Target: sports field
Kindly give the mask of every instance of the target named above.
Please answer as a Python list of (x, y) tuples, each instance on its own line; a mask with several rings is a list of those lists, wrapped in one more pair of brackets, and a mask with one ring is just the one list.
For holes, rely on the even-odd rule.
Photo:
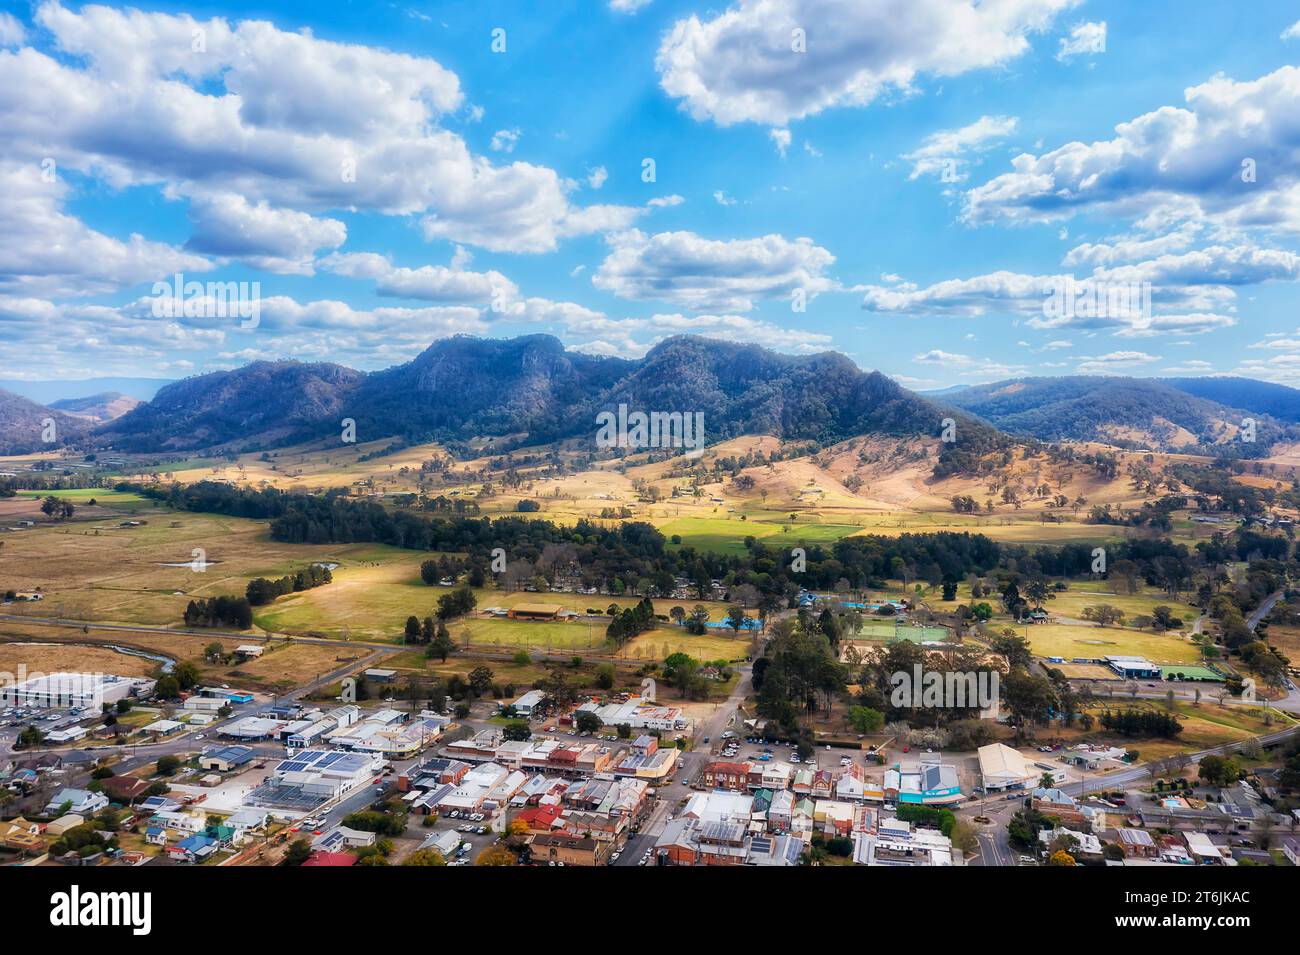
[(1017, 633), (1026, 636), (1034, 653), (1041, 657), (1061, 657), (1068, 661), (1077, 658), (1100, 658), (1106, 656), (1142, 656), (1156, 663), (1197, 663), (1201, 657), (1199, 646), (1187, 639), (1171, 633), (1158, 634), (1126, 628), (1078, 626), (1059, 624), (1041, 624), (1015, 628)]

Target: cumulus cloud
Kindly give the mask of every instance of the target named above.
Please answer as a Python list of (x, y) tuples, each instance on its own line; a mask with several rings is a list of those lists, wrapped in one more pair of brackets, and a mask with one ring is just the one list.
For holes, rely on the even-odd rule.
[(266, 202), (249, 203), (243, 196), (229, 193), (199, 195), (192, 200), (189, 214), (193, 224), (193, 232), (185, 247), (196, 252), (243, 261), (254, 267), (278, 273), (311, 274), (314, 257), (319, 250), (336, 248), (346, 240), (346, 228), (340, 220), (316, 217), (296, 210), (271, 208)]
[(1051, 221), (1092, 210), (1153, 214), (1172, 209), (1171, 219), (1206, 218), (1231, 227), (1300, 232), (1300, 169), (1293, 160), (1300, 143), (1300, 67), (1285, 66), (1258, 79), (1242, 83), (1220, 75), (1185, 91), (1186, 107), (1165, 106), (1118, 125), (1115, 137), (1087, 144), (1076, 141), (1040, 155), (1021, 154), (1012, 161), (1012, 169), (967, 192), (963, 215), (969, 223)]
[(652, 0), (608, 0), (609, 8), (613, 11), (620, 13), (631, 14), (635, 13), (652, 2)]
[(116, 187), (142, 184), (161, 185), (172, 195), (237, 193), (251, 205), (312, 213), (339, 208), (422, 217), (430, 236), (481, 245), (497, 251), (542, 252), (554, 249), (562, 234), (586, 221), (568, 199), (573, 186), (548, 167), (517, 161), (501, 166), (471, 152), (461, 137), (439, 125), (441, 118), (462, 109), (464, 102), (457, 75), (431, 59), (282, 31), (264, 20), (239, 22), (90, 6), (74, 12), (54, 1), (38, 6), (35, 19), (55, 44), (52, 53), (29, 46), (0, 52), (0, 119), (11, 158), (37, 160), (51, 154), (61, 165), (101, 178)]
[(204, 272), (214, 267), (208, 259), (135, 234), (123, 241), (89, 228), (84, 222), (64, 210), (69, 188), (58, 176), (48, 177), (41, 166), (0, 161), (0, 292), (21, 296), (80, 296), (108, 292), (161, 280), (178, 271)]
[[(868, 311), (972, 318), (991, 314), (1021, 317), (1029, 327), (1041, 329), (1076, 328), (1109, 331), (1122, 337), (1142, 337), (1168, 332), (1194, 334), (1231, 326), (1237, 321), (1232, 315), (1213, 310), (1213, 306), (1231, 304), (1236, 294), (1224, 284), (1196, 284), (1214, 277), (1198, 274), (1192, 264), (1183, 261), (1163, 262), (1159, 260), (1121, 269), (1097, 271), (1080, 279), (1071, 274), (1033, 275), (1004, 270), (963, 279), (947, 279), (923, 288), (910, 283), (866, 286), (862, 306)], [(1245, 278), (1232, 275), (1225, 265), (1218, 278)]]
[(426, 265), (418, 268), (396, 267), (385, 257), (375, 253), (336, 253), (321, 260), (320, 265), (333, 273), (359, 279), (372, 280), (379, 295), (448, 303), (462, 303), (502, 307), (518, 297), (518, 287), (498, 271), (476, 272), (461, 268)]
[(757, 300), (789, 296), (798, 288), (810, 297), (833, 286), (824, 273), (835, 261), (833, 254), (804, 237), (788, 240), (776, 233), (755, 239), (713, 240), (685, 231), (660, 233), (650, 236), (636, 230), (609, 236), (611, 251), (592, 276), (594, 286), (626, 299), (664, 301), (695, 310), (750, 311)]
[(748, 121), (778, 127), (830, 108), (864, 106), (886, 95), (912, 92), (919, 77), (952, 77), (1009, 63), (1029, 50), (1029, 36), (1048, 28), (1059, 12), (1075, 5), (1077, 0), (856, 0), (741, 0), (724, 12), (702, 19), (696, 14), (676, 22), (661, 43), (655, 62), (663, 89), (695, 117), (724, 126)]
[(997, 140), (1013, 134), (1019, 125), (1016, 117), (986, 115), (964, 127), (939, 131), (928, 136), (916, 150), (901, 157), (913, 165), (908, 179), (914, 180), (923, 175), (940, 175), (951, 171), (950, 181), (967, 178), (967, 174), (962, 168), (968, 163), (964, 157), (969, 153), (987, 151)]

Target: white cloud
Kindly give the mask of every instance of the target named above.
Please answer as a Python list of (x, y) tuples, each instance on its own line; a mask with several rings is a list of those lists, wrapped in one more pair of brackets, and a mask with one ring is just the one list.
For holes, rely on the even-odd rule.
[(1057, 59), (1062, 60), (1080, 55), (1104, 53), (1106, 51), (1107, 25), (1105, 21), (1098, 22), (1082, 22), (1072, 27), (1068, 36), (1060, 38)]
[(1081, 373), (1087, 374), (1100, 372), (1105, 373), (1120, 369), (1125, 369), (1160, 361), (1162, 357), (1137, 351), (1117, 351), (1102, 355), (1089, 357), (1084, 355), (1076, 369)]
[(996, 140), (1009, 136), (1016, 131), (1019, 122), (1016, 117), (987, 115), (964, 127), (939, 131), (928, 136), (916, 150), (900, 157), (913, 164), (909, 179), (914, 180), (925, 174), (939, 175), (949, 169), (954, 177), (948, 181), (967, 178), (962, 170), (967, 152), (983, 152), (990, 148)]
[(346, 240), (346, 227), (336, 219), (321, 219), (304, 212), (272, 208), (264, 201), (252, 204), (238, 194), (222, 193), (196, 196), (191, 202), (189, 215), (195, 227), (186, 247), (192, 251), (246, 262), (256, 268), (287, 274), (311, 274), (313, 259), (318, 250), (336, 248)]
[[(697, 14), (677, 21), (661, 43), (656, 60), (663, 89), (697, 119), (709, 119), (722, 126), (749, 121), (775, 127), (831, 108), (864, 106), (886, 95), (912, 92), (919, 77), (945, 78), (1007, 64), (1028, 51), (1030, 35), (1048, 28), (1059, 12), (1075, 5), (1078, 0), (1003, 0), (979, 3), (974, 0), (740, 0), (724, 12), (702, 20)], [(803, 31), (806, 52), (798, 52), (797, 31)]]
[(800, 288), (810, 298), (833, 285), (823, 274), (834, 263), (834, 256), (805, 237), (788, 240), (776, 233), (755, 239), (711, 240), (686, 231), (658, 233), (650, 237), (637, 230), (607, 237), (612, 249), (593, 276), (593, 285), (625, 299), (667, 301), (686, 308), (749, 311), (758, 299), (787, 297)]
[(634, 14), (653, 1), (651, 0), (608, 0), (609, 8), (613, 11), (626, 14)]
[(667, 196), (654, 198), (648, 201), (646, 206), (660, 208), (672, 207), (680, 205), (685, 202), (684, 197), (676, 194), (671, 194)]
[[(266, 21), (241, 22), (86, 6), (77, 12), (47, 1), (34, 14), (57, 55), (28, 46), (15, 51), (0, 49), (0, 121), (10, 158), (33, 161), (52, 155), (62, 166), (100, 178), (112, 186), (158, 185), (172, 197), (227, 193), (240, 195), (251, 205), (312, 213), (341, 209), (423, 217), (426, 234), (503, 251), (544, 252), (555, 248), (564, 227), (585, 221), (568, 199), (572, 187), (552, 169), (520, 161), (499, 165), (472, 153), (460, 136), (439, 126), (440, 119), (465, 107), (458, 77), (434, 60), (282, 31)], [(193, 51), (196, 31), (205, 49)]]
[(781, 128), (774, 128), (769, 130), (768, 135), (773, 142), (781, 158), (785, 158), (792, 139), (792, 135), (789, 129)]
[(1280, 36), (1281, 39), (1286, 40), (1300, 38), (1300, 21), (1297, 21), (1282, 32)]
[[(1223, 284), (1196, 284), (1202, 281), (1259, 279), (1269, 271), (1260, 264), (1233, 274), (1226, 260), (1220, 260), (1220, 272), (1201, 274), (1194, 263), (1175, 257), (1175, 261), (1158, 260), (1112, 270), (1100, 270), (1080, 279), (1072, 275), (1030, 275), (1003, 270), (963, 279), (942, 280), (924, 288), (912, 284), (866, 285), (862, 307), (873, 312), (976, 317), (991, 314), (1021, 316), (1029, 327), (1042, 329), (1075, 328), (1109, 331), (1124, 337), (1147, 336), (1171, 331), (1189, 335), (1235, 325), (1236, 318), (1213, 310), (1214, 305), (1231, 304), (1236, 294)], [(1068, 290), (1076, 293), (1074, 305), (1057, 307)], [(1150, 295), (1145, 297), (1142, 282), (1151, 282)]]
[(1038, 222), (1063, 219), (1092, 209), (1182, 221), (1206, 218), (1228, 227), (1300, 232), (1300, 169), (1293, 160), (1300, 143), (1300, 67), (1286, 66), (1256, 80), (1241, 83), (1220, 75), (1185, 91), (1186, 108), (1165, 106), (1118, 125), (1114, 138), (1090, 143), (1074, 142), (1040, 155), (1022, 154), (1013, 159), (1012, 169), (967, 192), (963, 216), (969, 222), (1015, 221)]
[(59, 178), (49, 182), (39, 166), (0, 161), (0, 292), (21, 296), (79, 296), (110, 292), (140, 284), (163, 280), (178, 271), (206, 272), (213, 264), (203, 257), (133, 234), (125, 242), (91, 229), (79, 219), (63, 210), (69, 187)]
[(354, 278), (372, 280), (379, 295), (437, 302), (503, 306), (518, 298), (518, 287), (498, 271), (479, 272), (467, 271), (461, 268), (426, 265), (418, 268), (396, 267), (386, 257), (373, 253), (336, 253), (321, 260), (319, 264), (333, 273)]
[(716, 203), (723, 206), (731, 206), (736, 204), (736, 200), (730, 197), (722, 190), (717, 190), (713, 193), (713, 197)]
[(26, 32), (21, 22), (16, 19), (13, 15), (6, 12), (0, 12), (0, 47), (14, 47), (23, 44), (26, 39)]
[(587, 179), (588, 185), (593, 189), (600, 189), (608, 179), (608, 170), (602, 165), (590, 170)]
[(585, 319), (574, 319), (566, 324), (569, 335), (590, 339), (576, 346), (578, 350), (594, 354), (639, 357), (660, 341), (673, 335), (688, 334), (794, 352), (816, 352), (831, 347), (831, 336), (802, 329), (787, 329), (750, 317), (727, 314), (700, 314), (660, 313), (647, 318), (631, 318), (613, 319), (597, 314)]

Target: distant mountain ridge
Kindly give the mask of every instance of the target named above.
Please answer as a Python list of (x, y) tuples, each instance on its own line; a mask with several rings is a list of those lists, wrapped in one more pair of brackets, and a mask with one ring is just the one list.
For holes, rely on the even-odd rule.
[(1215, 452), (1239, 441), (1243, 428), (1254, 421), (1255, 439), (1242, 456), (1255, 456), (1276, 441), (1297, 436), (1291, 418), (1279, 418), (1258, 408), (1230, 405), (1195, 394), (1190, 388), (1236, 401), (1269, 399), (1269, 407), (1284, 407), (1284, 397), (1268, 388), (1255, 390), (1240, 385), (1202, 386), (1203, 379), (1144, 379), (1098, 376), (1068, 376), (1012, 379), (951, 392), (935, 399), (967, 412), (1011, 434), (1031, 436), (1046, 441), (1102, 441), (1124, 447), (1159, 450)]
[[(568, 350), (552, 335), (532, 335), (506, 340), (459, 336), (437, 341), (409, 363), (367, 374), (335, 365), (265, 362), (187, 379), (162, 389), (154, 399), (97, 431), (96, 439), (124, 451), (192, 450), (223, 445), (237, 447), (270, 446), (338, 433), (342, 418), (354, 419), (358, 442), (393, 436), (412, 442), (434, 440), (454, 443), (485, 436), (511, 436), (515, 443), (535, 444), (596, 433), (596, 414), (624, 403), (648, 411), (703, 412), (707, 442), (754, 433), (829, 443), (866, 433), (901, 436), (938, 435), (946, 412), (878, 372), (864, 372), (846, 357), (832, 352), (792, 357), (755, 346), (684, 336), (666, 339), (639, 360), (598, 357)], [(963, 436), (972, 442), (996, 440), (995, 430), (963, 415)]]
[(1265, 414), (1284, 422), (1300, 423), (1300, 390), (1285, 385), (1232, 376), (1210, 376), (1206, 377), (1161, 379), (1167, 384), (1189, 394), (1227, 406)]
[(14, 393), (0, 390), (0, 454), (31, 454), (52, 449), (82, 440), (90, 430), (91, 422), (39, 404)]

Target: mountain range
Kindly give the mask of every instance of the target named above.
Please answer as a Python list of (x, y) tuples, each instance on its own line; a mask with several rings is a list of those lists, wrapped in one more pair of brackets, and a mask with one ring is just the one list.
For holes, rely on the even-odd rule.
[(1258, 449), (1300, 436), (1300, 390), (1241, 378), (1147, 379), (1084, 376), (1018, 379), (919, 396), (879, 373), (864, 371), (836, 352), (791, 357), (761, 347), (687, 336), (668, 338), (637, 360), (570, 352), (552, 335), (532, 335), (502, 340), (460, 336), (439, 340), (409, 362), (369, 374), (332, 363), (264, 361), (166, 384), (146, 403), (112, 392), (54, 402), (48, 407), (0, 390), (0, 453), (28, 453), (41, 448), (41, 423), (53, 417), (61, 443), (146, 453), (265, 449), (339, 434), (346, 418), (353, 421), (358, 442), (391, 437), (408, 444), (434, 440), (466, 452), (472, 439), (493, 438), (498, 449), (594, 435), (596, 414), (626, 404), (632, 409), (703, 413), (708, 443), (750, 433), (829, 444), (859, 435), (939, 435), (945, 416), (958, 420), (961, 450), (945, 447), (946, 455), (976, 452), (1019, 438), (1102, 441), (1124, 447), (1184, 451), (1229, 448), (1253, 418)]
[(1010, 434), (1048, 441), (1096, 441), (1134, 449), (1217, 452), (1242, 444), (1244, 457), (1281, 440), (1295, 440), (1300, 434), (1294, 423), (1300, 420), (1300, 391), (1279, 385), (1238, 378), (1148, 379), (1101, 376), (1065, 376), (1014, 379), (947, 392), (934, 399), (969, 413)]

